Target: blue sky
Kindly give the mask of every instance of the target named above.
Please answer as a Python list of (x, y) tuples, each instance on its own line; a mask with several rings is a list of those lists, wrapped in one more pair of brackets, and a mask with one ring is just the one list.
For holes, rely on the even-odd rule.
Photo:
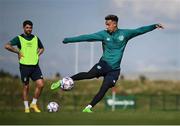
[[(116, 14), (119, 18), (119, 28), (135, 28), (156, 23), (161, 23), (165, 25), (166, 29), (162, 30), (156, 30), (130, 40), (126, 48), (121, 65), (122, 73), (126, 74), (131, 73), (156, 72), (180, 72), (180, 24), (179, 26), (180, 18), (180, 0), (0, 0), (0, 64), (0, 68), (13, 73), (14, 74), (19, 74), (17, 56), (3, 49), (3, 45), (14, 37), (22, 33), (22, 22), (27, 19), (33, 20), (34, 26), (33, 33), (39, 36), (45, 48), (45, 52), (40, 59), (40, 65), (44, 74), (44, 76), (51, 77), (54, 73), (59, 72), (64, 76), (75, 74), (75, 48), (76, 44), (62, 44), (63, 37), (70, 37), (82, 34), (92, 33), (105, 29), (104, 21), (104, 17), (109, 14)], [(91, 44), (87, 42), (79, 44), (78, 71), (88, 71), (90, 68), (90, 60)], [(94, 52), (93, 65), (98, 61), (102, 54), (101, 44), (96, 42), (93, 44), (94, 48)]]

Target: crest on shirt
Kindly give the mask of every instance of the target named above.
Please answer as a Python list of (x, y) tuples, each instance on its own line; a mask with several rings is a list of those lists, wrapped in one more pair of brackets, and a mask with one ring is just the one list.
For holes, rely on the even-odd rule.
[(124, 36), (122, 35), (121, 35), (117, 38), (121, 41), (125, 40), (124, 39)]
[(101, 69), (102, 68), (99, 64), (97, 67), (97, 69)]
[(106, 38), (107, 41), (111, 41), (110, 40), (109, 36), (108, 38)]

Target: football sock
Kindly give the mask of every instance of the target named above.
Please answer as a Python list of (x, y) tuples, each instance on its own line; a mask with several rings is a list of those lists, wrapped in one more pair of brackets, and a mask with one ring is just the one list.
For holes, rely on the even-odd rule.
[(24, 101), (25, 110), (26, 109), (28, 109), (29, 108), (28, 101)]
[(37, 103), (37, 99), (35, 98), (33, 98), (32, 103), (32, 104), (36, 104)]
[(87, 105), (86, 108), (87, 110), (87, 108), (90, 109), (92, 108), (92, 105)]

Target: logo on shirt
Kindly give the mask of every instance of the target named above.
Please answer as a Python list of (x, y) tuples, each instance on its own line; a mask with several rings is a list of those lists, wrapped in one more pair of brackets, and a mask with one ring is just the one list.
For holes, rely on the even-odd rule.
[(110, 41), (110, 38), (105, 39), (108, 41)]
[(98, 65), (97, 68), (97, 69), (101, 69), (102, 67)]
[(122, 35), (117, 38), (121, 41), (125, 40), (124, 39), (124, 36)]
[(113, 83), (116, 83), (115, 79), (114, 81), (113, 79)]
[(32, 41), (31, 43), (29, 42), (27, 43), (26, 44), (27, 47), (32, 47)]
[(24, 82), (28, 81), (27, 80), (26, 76), (25, 78), (24, 76)]

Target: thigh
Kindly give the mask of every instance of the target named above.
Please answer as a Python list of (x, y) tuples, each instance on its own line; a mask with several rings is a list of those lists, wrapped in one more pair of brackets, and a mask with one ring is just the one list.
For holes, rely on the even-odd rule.
[(43, 76), (41, 70), (39, 66), (35, 66), (33, 69), (32, 73), (31, 74), (31, 79), (34, 81), (36, 81), (40, 79), (43, 79)]
[(99, 77), (103, 75), (102, 70), (102, 65), (99, 63), (95, 64), (88, 72), (90, 74), (94, 76), (95, 77)]
[(42, 79), (38, 79), (34, 82), (36, 82), (36, 86), (39, 87), (43, 87), (44, 85), (44, 80)]
[(120, 71), (118, 70), (110, 72), (109, 71), (106, 75), (105, 77), (104, 75), (104, 83), (109, 86), (112, 87), (114, 87), (119, 77), (120, 73)]
[(20, 65), (19, 69), (20, 68), (21, 81), (25, 84), (29, 84), (29, 80), (31, 73), (31, 68), (30, 68), (26, 66)]
[(112, 70), (110, 66), (104, 61), (100, 60), (99, 63), (95, 64), (91, 70), (89, 72), (94, 73), (98, 76), (96, 77), (104, 76), (110, 71)]

